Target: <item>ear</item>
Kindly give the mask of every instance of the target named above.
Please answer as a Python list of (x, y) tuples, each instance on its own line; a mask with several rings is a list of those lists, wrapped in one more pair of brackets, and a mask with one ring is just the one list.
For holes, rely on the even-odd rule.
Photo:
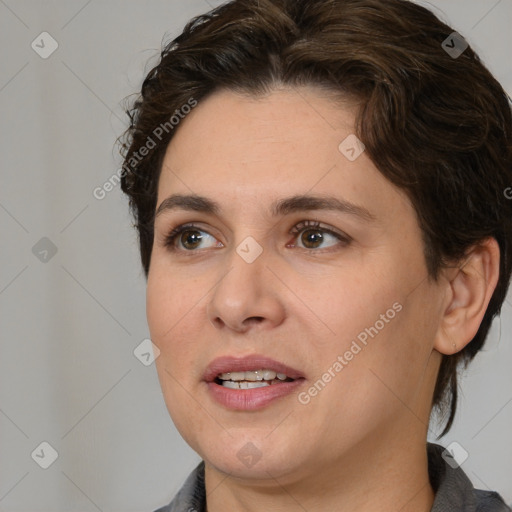
[(476, 335), (498, 281), (500, 256), (499, 246), (495, 238), (488, 238), (469, 249), (466, 257), (458, 266), (447, 269), (444, 273), (447, 280), (446, 291), (439, 328), (435, 338), (434, 348), (441, 353), (449, 355), (462, 350)]

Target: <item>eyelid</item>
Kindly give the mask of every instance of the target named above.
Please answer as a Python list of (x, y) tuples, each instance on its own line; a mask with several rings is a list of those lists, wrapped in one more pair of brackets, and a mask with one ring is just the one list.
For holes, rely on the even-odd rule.
[(347, 234), (336, 229), (328, 225), (323, 224), (319, 221), (306, 219), (298, 222), (290, 229), (289, 234), (297, 234), (306, 229), (306, 228), (313, 229), (317, 229), (347, 240), (352, 239)]
[[(337, 238), (341, 244), (348, 244), (353, 240), (350, 236), (327, 225), (324, 225), (318, 221), (309, 219), (305, 219), (294, 224), (288, 232), (291, 235), (298, 235), (303, 231), (307, 229), (316, 229), (329, 234)], [(187, 230), (194, 230), (203, 232), (214, 238), (217, 238), (206, 229), (201, 228), (200, 223), (194, 221), (175, 226), (164, 238), (164, 246), (172, 250), (191, 254), (202, 251), (201, 249), (189, 250), (177, 249), (175, 246), (176, 240), (181, 233)], [(298, 247), (300, 249), (310, 252), (323, 252), (328, 250), (337, 245), (325, 248), (313, 249)], [(288, 243), (286, 246), (291, 247)], [(294, 244), (292, 247), (296, 247)]]
[[(349, 235), (330, 226), (322, 224), (321, 222), (314, 220), (302, 220), (294, 225), (290, 231), (290, 234), (298, 235), (302, 232), (308, 229), (321, 231), (331, 235), (338, 239), (339, 243), (325, 248), (313, 249), (298, 247), (298, 248), (312, 253), (317, 252), (328, 252), (336, 249), (340, 244), (347, 245), (354, 240)], [(295, 248), (295, 244), (291, 246)]]
[(172, 229), (169, 233), (165, 235), (164, 240), (164, 246), (172, 250), (184, 252), (189, 253), (198, 252), (201, 250), (188, 250), (176, 249), (174, 246), (179, 235), (183, 232), (188, 230), (192, 231), (194, 230), (203, 232), (216, 239), (217, 237), (211, 234), (208, 230), (201, 228), (197, 222), (189, 222), (182, 224), (178, 225)]

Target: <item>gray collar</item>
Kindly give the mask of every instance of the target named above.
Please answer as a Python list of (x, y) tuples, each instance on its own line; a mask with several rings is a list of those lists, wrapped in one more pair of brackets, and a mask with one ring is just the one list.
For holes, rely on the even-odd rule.
[(435, 493), (435, 497), (431, 512), (507, 512), (512, 511), (503, 501), (498, 493), (490, 491), (476, 490), (464, 471), (456, 463), (448, 451), (442, 446), (432, 443), (427, 443), (428, 463), (430, 482)]

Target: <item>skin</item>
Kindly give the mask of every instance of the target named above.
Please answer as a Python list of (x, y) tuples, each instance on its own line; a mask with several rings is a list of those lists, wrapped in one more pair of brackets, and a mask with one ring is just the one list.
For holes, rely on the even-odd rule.
[[(203, 101), (180, 124), (166, 152), (158, 189), (157, 207), (171, 194), (200, 194), (221, 204), (220, 215), (176, 209), (163, 211), (156, 218), (154, 244), (147, 285), (147, 316), (152, 340), (161, 352), (156, 365), (167, 408), (182, 437), (205, 461), (207, 503), (209, 512), (232, 510), (332, 510), (429, 511), (435, 496), (428, 479), (425, 445), (433, 391), (442, 355), (459, 350), (475, 335), (497, 281), (500, 249), (492, 238), (476, 248), (463, 264), (446, 269), (437, 283), (428, 279), (421, 234), (413, 207), (405, 194), (384, 178), (364, 152), (352, 163), (337, 148), (353, 130), (357, 105), (336, 103), (324, 92), (311, 86), (298, 89), (282, 88), (257, 98), (220, 90)], [(207, 365), (217, 356), (263, 354), (300, 370), (306, 376), (300, 391), (308, 390), (347, 350), (360, 332), (376, 323), (396, 302), (403, 307), (331, 381), (304, 406), (295, 392), (256, 411), (232, 411), (213, 401), (202, 378)], [(300, 211), (277, 217), (270, 215), (270, 205), (279, 198), (303, 194), (332, 195), (368, 209), (375, 218), (371, 223), (338, 211)], [(197, 249), (186, 250), (179, 236), (173, 250), (165, 245), (166, 236), (178, 225), (194, 221), (204, 238)], [(314, 220), (351, 238), (347, 244), (324, 232), (323, 241), (306, 247), (311, 227), (290, 235), (290, 229), (302, 220)], [(236, 253), (237, 246), (249, 235), (264, 249), (250, 265)], [(249, 441), (257, 448), (260, 459), (249, 468), (236, 455)]]

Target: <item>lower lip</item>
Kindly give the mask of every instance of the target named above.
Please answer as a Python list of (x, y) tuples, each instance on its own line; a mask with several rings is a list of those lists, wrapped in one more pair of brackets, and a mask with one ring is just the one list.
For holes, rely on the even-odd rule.
[(209, 391), (214, 400), (231, 410), (235, 410), (246, 411), (262, 409), (274, 400), (283, 397), (292, 393), (305, 382), (305, 379), (298, 379), (293, 381), (281, 383), (253, 389), (244, 389), (236, 390), (225, 387), (214, 382), (207, 382)]

